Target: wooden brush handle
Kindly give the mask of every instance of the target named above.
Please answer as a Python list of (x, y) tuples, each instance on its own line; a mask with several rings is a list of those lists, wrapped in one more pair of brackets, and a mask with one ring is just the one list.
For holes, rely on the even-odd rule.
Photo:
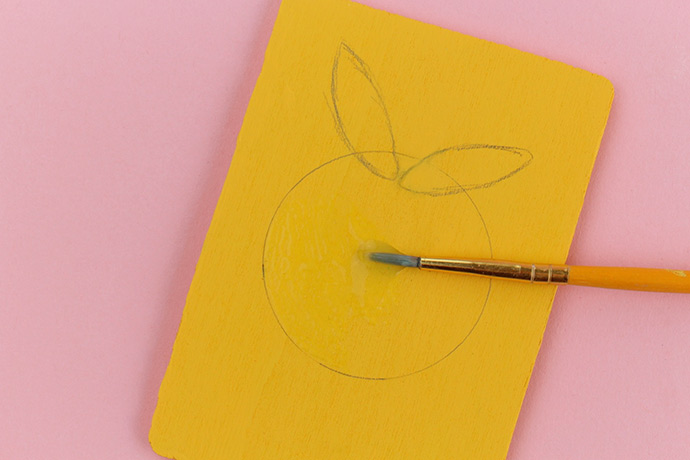
[(690, 293), (690, 271), (640, 268), (604, 267), (576, 266), (569, 266), (568, 284), (585, 286), (644, 291)]

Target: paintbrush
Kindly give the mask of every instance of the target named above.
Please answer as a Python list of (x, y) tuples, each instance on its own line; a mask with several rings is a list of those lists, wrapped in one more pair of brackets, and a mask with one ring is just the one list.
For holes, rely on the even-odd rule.
[(499, 278), (534, 283), (562, 285), (566, 284), (615, 289), (664, 292), (690, 293), (690, 271), (642, 268), (577, 266), (533, 264), (494, 260), (459, 260), (418, 257), (386, 252), (369, 252), (368, 256), (370, 260), (382, 263), (425, 270), (447, 271), (492, 278)]

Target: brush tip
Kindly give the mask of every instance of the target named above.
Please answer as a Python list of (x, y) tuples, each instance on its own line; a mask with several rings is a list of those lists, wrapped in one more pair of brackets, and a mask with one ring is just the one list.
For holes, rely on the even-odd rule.
[(417, 257), (400, 254), (381, 252), (372, 252), (368, 254), (369, 259), (375, 262), (383, 263), (405, 267), (419, 268), (420, 257)]

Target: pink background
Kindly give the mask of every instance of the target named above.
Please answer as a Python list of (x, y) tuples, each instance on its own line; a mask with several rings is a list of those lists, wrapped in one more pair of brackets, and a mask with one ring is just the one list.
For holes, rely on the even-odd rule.
[[(0, 3), (0, 418), (0, 459), (156, 459), (147, 442), (147, 430), (188, 288), (278, 8), (278, 0), (184, 2), (6, 0)], [(569, 260), (580, 263), (690, 268), (690, 6), (684, 1), (441, 0), (363, 0), (373, 6), (579, 66), (610, 78), (617, 94)], [(509, 459), (690, 458), (690, 296), (566, 288), (559, 292), (511, 447)]]

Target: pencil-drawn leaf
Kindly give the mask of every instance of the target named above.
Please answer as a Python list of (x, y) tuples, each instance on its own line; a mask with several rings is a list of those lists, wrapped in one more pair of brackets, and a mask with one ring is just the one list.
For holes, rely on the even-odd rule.
[(447, 195), (480, 188), (487, 188), (511, 177), (529, 165), (532, 159), (532, 154), (527, 150), (513, 147), (477, 144), (468, 144), (449, 148), (434, 152), (422, 159), (403, 173), (399, 180), (400, 186), (410, 191), (435, 196)]
[[(333, 65), (331, 91), (336, 128), (340, 137), (350, 151), (356, 154), (358, 160), (374, 174), (385, 179), (394, 180), (398, 177), (399, 166), (395, 151), (395, 142), (389, 116), (380, 91), (366, 63), (345, 43), (341, 43), (336, 54)], [(390, 152), (390, 154), (371, 156), (364, 152)]]

